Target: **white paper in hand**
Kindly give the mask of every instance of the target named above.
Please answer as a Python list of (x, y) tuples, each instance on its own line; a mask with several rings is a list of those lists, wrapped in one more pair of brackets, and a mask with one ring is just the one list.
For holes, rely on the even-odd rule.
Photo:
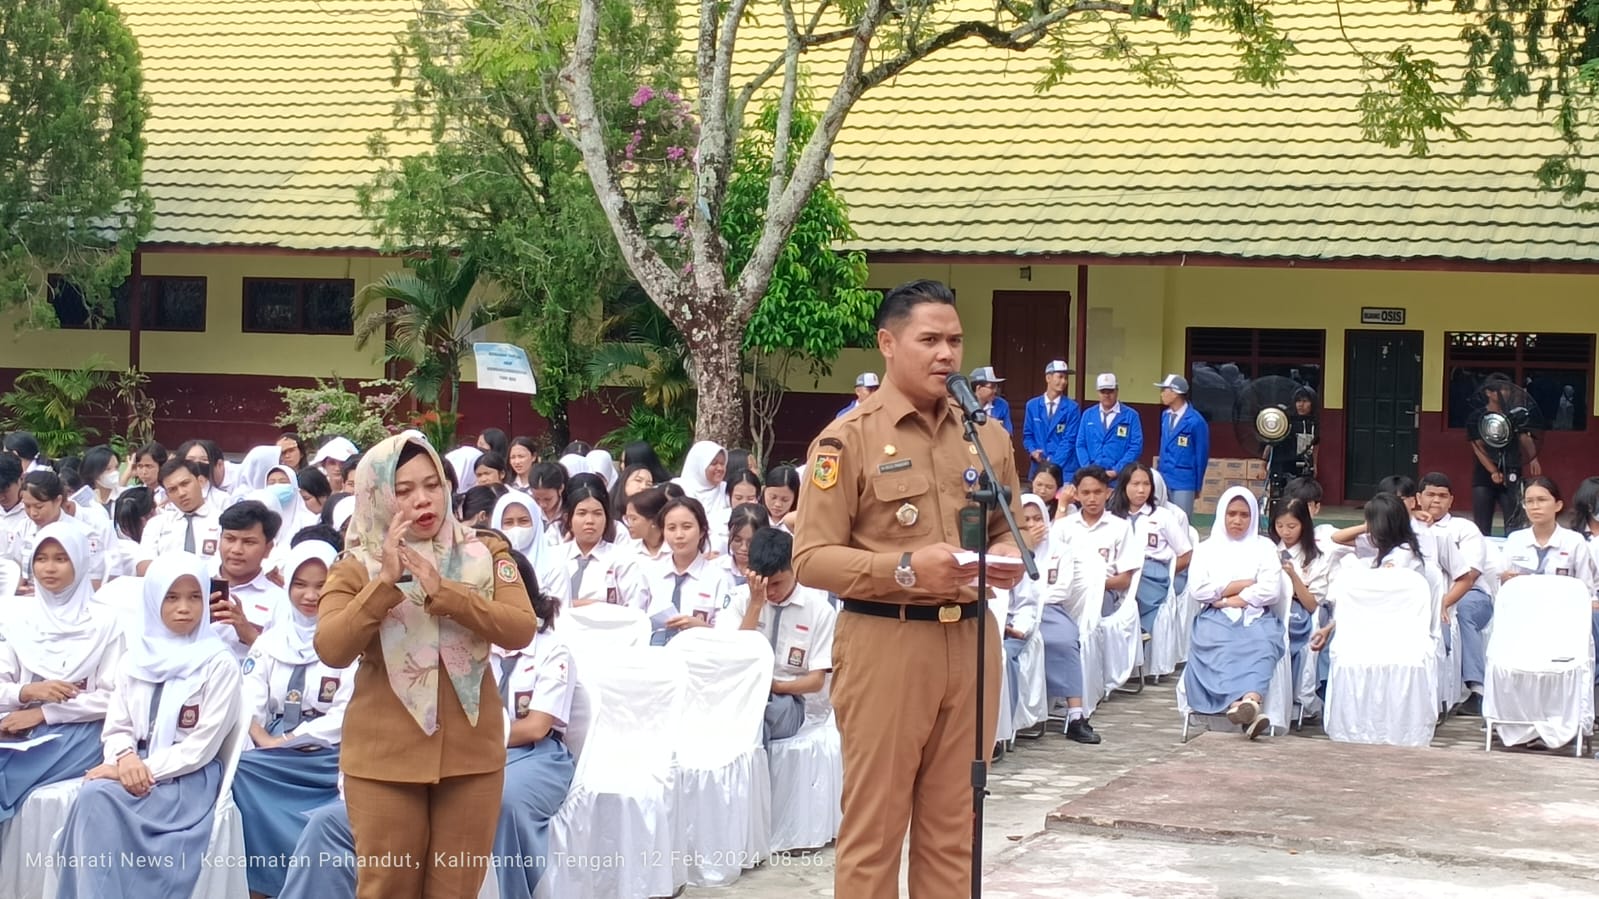
[(38, 737), (22, 740), (0, 740), (0, 750), (23, 751), (48, 743), (63, 736), (61, 733), (50, 733)]
[[(989, 554), (986, 561), (989, 567), (1021, 567), (1023, 563), (1019, 557)], [(973, 551), (961, 551), (952, 554), (958, 564), (962, 566), (977, 564), (979, 555)]]

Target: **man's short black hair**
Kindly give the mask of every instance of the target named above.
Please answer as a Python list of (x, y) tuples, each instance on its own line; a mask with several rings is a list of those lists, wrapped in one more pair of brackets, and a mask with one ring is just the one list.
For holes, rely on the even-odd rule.
[(259, 524), (265, 538), (268, 542), (275, 540), (281, 525), (281, 515), (267, 508), (261, 501), (246, 500), (236, 503), (223, 511), (218, 520), (221, 531), (247, 531)]
[(8, 453), (0, 454), (0, 490), (8, 489), (21, 480), (22, 476), (22, 463), (19, 458)]
[(748, 566), (754, 573), (763, 577), (769, 577), (792, 568), (792, 557), (793, 537), (782, 529), (768, 527), (759, 530), (752, 536), (748, 556)]
[(303, 528), (291, 537), (291, 548), (306, 542), (315, 540), (327, 543), (341, 553), (344, 548), (344, 536), (329, 525), (318, 523)]
[(1107, 486), (1112, 483), (1112, 478), (1109, 472), (1103, 467), (1096, 464), (1091, 464), (1078, 468), (1073, 477), (1073, 484), (1079, 484), (1085, 478), (1092, 478)]
[(14, 454), (25, 461), (31, 462), (38, 458), (40, 450), (37, 440), (31, 432), (25, 431), (17, 431), (9, 434), (4, 438), (3, 445), (4, 451)]
[(1451, 482), (1447, 475), (1441, 472), (1430, 472), (1423, 476), (1420, 482), (1420, 486), (1422, 490), (1432, 487), (1441, 488), (1452, 493), (1452, 487)]
[(922, 303), (937, 303), (955, 306), (955, 297), (946, 285), (936, 280), (924, 279), (904, 283), (890, 290), (883, 298), (877, 311), (875, 324), (877, 329), (892, 329), (910, 314), (913, 307)]
[(1418, 492), (1415, 480), (1407, 475), (1389, 475), (1378, 482), (1377, 493), (1386, 493), (1394, 495), (1402, 499), (1407, 499), (1416, 496)]
[(164, 486), (167, 479), (174, 474), (181, 470), (190, 472), (194, 477), (203, 481), (209, 481), (210, 474), (206, 467), (197, 462), (189, 460), (180, 455), (171, 457), (159, 468), (157, 483)]
[(1309, 477), (1297, 477), (1292, 479), (1285, 485), (1283, 495), (1286, 500), (1298, 500), (1308, 503), (1321, 503), (1323, 499), (1323, 489), (1316, 479)]

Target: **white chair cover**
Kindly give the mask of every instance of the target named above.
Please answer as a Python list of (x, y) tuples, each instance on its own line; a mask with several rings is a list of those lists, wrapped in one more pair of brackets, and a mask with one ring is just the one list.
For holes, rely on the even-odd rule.
[(672, 748), (688, 676), (681, 656), (645, 646), (614, 649), (599, 663), (573, 665), (579, 683), (586, 688), (593, 712), (567, 799), (552, 822), (550, 850), (554, 859), (616, 860), (609, 864), (571, 865), (555, 864), (546, 873), (551, 895), (567, 899), (601, 899), (673, 895), (686, 878), (686, 860), (674, 852), (676, 787)]
[(1185, 615), (1189, 610), (1181, 607), (1182, 598), (1176, 594), (1174, 578), (1164, 603), (1157, 613), (1151, 633), (1151, 639), (1146, 645), (1146, 658), (1143, 674), (1158, 677), (1174, 673), (1181, 662), (1185, 661), (1187, 637)]
[(1470, 693), (1464, 682), (1460, 626), (1456, 609), (1451, 609), (1447, 621), (1448, 644), (1443, 642), (1444, 631), (1440, 622), (1439, 642), (1437, 648), (1439, 697), (1440, 710), (1447, 711), (1466, 699)]
[(616, 649), (648, 645), (651, 637), (651, 624), (644, 611), (633, 607), (606, 603), (591, 603), (581, 606), (563, 606), (559, 620), (562, 636), (574, 656), (590, 654), (590, 650), (598, 651), (602, 657)]
[(1324, 728), (1333, 741), (1410, 746), (1429, 746), (1436, 726), (1439, 624), (1438, 600), (1427, 579), (1412, 570), (1393, 568), (1347, 568), (1329, 590), (1337, 611), (1337, 633), (1329, 648), (1331, 659)]
[[(1287, 624), (1290, 604), (1294, 600), (1284, 575), (1278, 600), (1268, 607), (1269, 613), (1277, 615), (1283, 623), (1283, 642), (1284, 652), (1275, 669), (1263, 699), (1262, 713), (1269, 721), (1268, 735), (1276, 736), (1287, 732), (1293, 705), (1294, 688), (1291, 661), (1288, 652)], [(1190, 725), (1201, 724), (1206, 730), (1237, 731), (1237, 726), (1228, 721), (1224, 715), (1201, 715), (1194, 713), (1186, 698), (1185, 678), (1179, 676), (1176, 687), (1176, 696), (1179, 713), (1183, 716), (1183, 741), (1187, 742)], [(1198, 613), (1197, 609), (1187, 618), (1191, 622)], [(1184, 601), (1198, 608), (1199, 603), (1189, 600)]]
[(241, 702), (241, 721), (225, 739), (219, 752), (223, 765), (221, 788), (216, 807), (208, 853), (211, 859), (227, 859), (231, 862), (203, 867), (200, 878), (191, 894), (192, 899), (245, 899), (249, 894), (245, 861), (247, 855), (242, 826), (242, 816), (233, 799), (231, 789), (253, 717), (253, 710)]
[(0, 602), (14, 596), (21, 579), (21, 566), (16, 562), (9, 559), (0, 559)]
[(114, 609), (124, 636), (131, 639), (140, 633), (143, 620), (143, 597), (142, 590), (143, 578), (138, 576), (123, 576), (106, 583), (95, 592), (95, 600)]
[(1098, 703), (1110, 693), (1105, 680), (1104, 641), (1098, 634), (1104, 626), (1101, 615), (1105, 576), (1104, 560), (1096, 554), (1076, 551), (1069, 554), (1072, 562), (1072, 607), (1077, 610), (1076, 621), (1078, 625), (1084, 688), (1082, 700), (1085, 715), (1092, 716)]
[(831, 842), (837, 835), (841, 819), (841, 800), (843, 781), (840, 736), (830, 714), (825, 720), (806, 723), (795, 736), (772, 743), (769, 749), (772, 792), (772, 825), (770, 848), (772, 853), (819, 848)]
[[(1141, 578), (1140, 571), (1135, 573), (1128, 590), (1124, 592), (1112, 614), (1103, 619), (1098, 634), (1104, 669), (1104, 692), (1107, 696), (1128, 681), (1139, 663), (1142, 646), (1141, 633), (1136, 594)], [(1092, 603), (1095, 597), (1091, 596), (1087, 599)]]
[(764, 637), (755, 631), (698, 628), (682, 632), (667, 645), (667, 653), (679, 657), (687, 670), (687, 685), (673, 743), (676, 753), (678, 848), (688, 856), (687, 881), (696, 886), (728, 885), (767, 856), (771, 836), (771, 783), (766, 752), (762, 744), (763, 721), (774, 670), (774, 654)]
[[(1186, 588), (1179, 596), (1180, 601), (1179, 608), (1180, 613), (1178, 620), (1181, 625), (1181, 636), (1178, 644), (1180, 649), (1179, 662), (1186, 663), (1188, 657), (1194, 620), (1200, 612), (1199, 604), (1191, 601)], [(1190, 545), (1195, 547), (1199, 546), (1199, 536), (1196, 528), (1189, 526)]]
[(1483, 713), (1491, 740), (1496, 731), (1504, 745), (1517, 745), (1537, 738), (1550, 747), (1558, 747), (1593, 731), (1593, 653), (1590, 627), (1592, 600), (1582, 582), (1575, 578), (1552, 575), (1522, 575), (1503, 585), (1494, 606), (1494, 625), (1487, 642)]
[(1031, 728), (1046, 720), (1048, 713), (1048, 702), (1043, 638), (1041, 632), (1035, 627), (1025, 643), (1019, 658), (1020, 685), (1018, 706), (1013, 710), (1012, 723), (1017, 730)]
[[(1019, 728), (1015, 723), (1015, 711), (1010, 700), (1010, 676), (1008, 660), (1002, 660), (1000, 665), (999, 706), (997, 714), (996, 742), (1006, 743), (1014, 739)], [(1007, 591), (997, 591), (989, 599), (989, 607), (993, 620), (998, 623), (1002, 630), (1007, 617), (1010, 598)], [(1001, 632), (1001, 653), (1006, 652), (1004, 645), (1004, 636)]]

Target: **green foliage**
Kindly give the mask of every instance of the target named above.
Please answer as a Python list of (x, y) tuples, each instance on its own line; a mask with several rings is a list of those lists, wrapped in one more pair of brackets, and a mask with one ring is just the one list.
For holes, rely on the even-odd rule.
[(123, 434), (111, 438), (109, 442), (118, 453), (119, 458), (126, 460), (130, 451), (153, 440), (156, 408), (156, 401), (145, 393), (149, 380), (148, 375), (136, 368), (130, 368), (116, 374), (110, 384), (113, 393), (112, 408), (120, 408), (124, 416), (125, 428)]
[(623, 309), (612, 318), (607, 340), (596, 347), (588, 363), (588, 388), (592, 390), (608, 383), (620, 384), (635, 391), (641, 404), (661, 416), (691, 416), (694, 408), (693, 384), (689, 371), (689, 351), (681, 335), (661, 310), (642, 296), (632, 294), (624, 299)]
[(26, 430), (34, 434), (44, 455), (54, 458), (82, 450), (100, 431), (83, 424), (82, 417), (91, 405), (91, 395), (111, 382), (113, 374), (105, 368), (110, 364), (103, 357), (93, 356), (81, 367), (74, 369), (39, 369), (24, 371), (15, 378), (13, 389), (0, 397), (0, 406), (8, 411), (0, 423), (5, 430)]
[(275, 419), (276, 426), (297, 432), (308, 444), (332, 435), (344, 436), (362, 447), (370, 446), (390, 435), (388, 423), (404, 395), (404, 384), (389, 380), (377, 380), (358, 383), (364, 395), (348, 391), (336, 374), (327, 380), (317, 379), (316, 386), (309, 388), (274, 388), (284, 399), (286, 410)]
[(402, 382), (423, 404), (438, 405), (444, 385), (448, 384), (451, 392), (446, 411), (457, 409), (462, 358), (470, 352), (474, 332), (502, 317), (497, 306), (471, 302), (471, 294), (478, 281), (480, 266), (470, 254), (458, 258), (437, 248), (425, 257), (406, 260), (406, 271), (386, 273), (380, 281), (364, 287), (355, 302), (357, 346), (364, 346), (375, 335), (386, 335), (384, 358), (388, 362), (402, 362), (410, 367)]
[(0, 211), (0, 307), (26, 303), (25, 324), (51, 327), (57, 323), (43, 286), (43, 274), (58, 272), (80, 287), (90, 307), (109, 305), (110, 292), (130, 271), (132, 250), (151, 226), (153, 202), (142, 185), (143, 127), (150, 102), (143, 92), (139, 55), (134, 39), (110, 0), (10, 0), (0, 5)]
[(605, 435), (600, 442), (616, 451), (632, 442), (645, 442), (654, 447), (664, 466), (669, 470), (679, 470), (693, 439), (693, 417), (682, 411), (664, 414), (641, 403), (635, 403), (630, 408), (628, 417), (623, 426)]

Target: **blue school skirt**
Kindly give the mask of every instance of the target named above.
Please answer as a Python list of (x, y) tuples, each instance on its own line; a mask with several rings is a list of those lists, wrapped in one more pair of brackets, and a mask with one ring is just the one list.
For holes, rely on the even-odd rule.
[(1044, 643), (1046, 687), (1049, 700), (1083, 696), (1084, 678), (1078, 625), (1059, 603), (1044, 604), (1040, 617), (1039, 629)]
[(1154, 623), (1160, 609), (1167, 599), (1171, 581), (1170, 575), (1171, 563), (1146, 559), (1143, 567), (1136, 599), (1138, 604), (1141, 628), (1144, 633), (1152, 633)]
[(1296, 690), (1300, 680), (1303, 664), (1310, 636), (1315, 627), (1315, 615), (1304, 607), (1295, 599), (1290, 601), (1290, 616), (1288, 626), (1289, 650), (1291, 662), (1292, 681)]
[(277, 899), (355, 899), (357, 869), (352, 830), (344, 800), (336, 799), (307, 815), (302, 831), (294, 849), (295, 863), (288, 870)]
[(1194, 621), (1189, 659), (1184, 671), (1185, 692), (1189, 706), (1196, 714), (1221, 714), (1245, 695), (1252, 692), (1264, 696), (1276, 667), (1284, 652), (1282, 623), (1274, 614), (1267, 612), (1246, 626), (1242, 620), (1235, 622), (1220, 609), (1206, 607)]
[[(191, 896), (202, 871), (203, 859), (210, 842), (215, 807), (222, 780), (222, 763), (214, 760), (195, 772), (158, 782), (145, 797), (134, 797), (116, 780), (86, 781), (66, 819), (56, 851), (60, 872), (58, 896), (100, 899), (172, 899)], [(110, 864), (93, 865), (96, 856), (111, 859)]]
[(60, 724), (41, 724), (26, 735), (31, 739), (59, 733), (59, 738), (23, 751), (0, 750), (0, 822), (5, 822), (15, 815), (31, 792), (40, 787), (60, 781), (81, 778), (85, 773), (103, 762), (103, 751), (101, 739), (103, 720)]
[(306, 814), (338, 798), (339, 751), (336, 747), (306, 751), (276, 748), (248, 750), (241, 755), (232, 786), (234, 802), (239, 808), (248, 860), (247, 877), (250, 890), (276, 897), (282, 890), (291, 855), (304, 827)]
[(493, 844), (494, 873), (498, 880), (501, 899), (531, 899), (535, 887), (548, 867), (550, 821), (560, 808), (568, 793), (575, 769), (575, 760), (559, 737), (549, 737), (528, 746), (512, 747), (508, 752), (499, 820)]

